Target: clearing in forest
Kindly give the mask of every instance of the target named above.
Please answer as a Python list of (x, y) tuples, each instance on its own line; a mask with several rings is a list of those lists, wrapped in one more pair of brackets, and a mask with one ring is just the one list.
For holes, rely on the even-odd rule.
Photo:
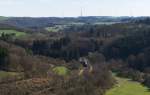
[(137, 82), (132, 81), (128, 79), (116, 77), (116, 78), (118, 82), (119, 83), (115, 85), (114, 88), (110, 89), (106, 94), (107, 95), (150, 95), (150, 90), (148, 90), (148, 88)]

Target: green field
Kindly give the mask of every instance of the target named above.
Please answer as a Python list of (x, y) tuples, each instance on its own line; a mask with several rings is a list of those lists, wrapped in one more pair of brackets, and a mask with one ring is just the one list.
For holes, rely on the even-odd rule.
[(69, 69), (63, 66), (58, 66), (54, 68), (53, 67), (53, 71), (57, 74), (63, 76), (65, 76), (69, 74), (70, 73)]
[(7, 17), (0, 16), (0, 21), (7, 20), (9, 18)]
[(46, 27), (45, 29), (50, 32), (58, 32), (62, 30), (68, 26), (66, 25), (56, 25), (52, 27)]
[(141, 84), (140, 83), (129, 80), (130, 79), (120, 78), (116, 77), (116, 78), (118, 82), (119, 83), (115, 85), (114, 88), (110, 89), (106, 94), (107, 95), (150, 95), (150, 93), (147, 87), (145, 87)]
[(9, 76), (13, 76), (18, 75), (18, 73), (12, 72), (0, 71), (0, 79), (3, 78), (5, 78)]
[(47, 27), (46, 30), (50, 32), (58, 32), (60, 30), (58, 28), (52, 27)]
[(1, 37), (2, 33), (7, 34), (14, 34), (14, 37), (21, 37), (26, 35), (28, 33), (22, 32), (21, 32), (14, 30), (0, 30), (0, 35)]

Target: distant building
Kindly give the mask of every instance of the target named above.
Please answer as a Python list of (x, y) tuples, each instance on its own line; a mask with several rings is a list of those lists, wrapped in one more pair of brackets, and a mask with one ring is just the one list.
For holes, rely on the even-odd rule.
[(88, 67), (88, 60), (86, 58), (82, 57), (79, 59), (79, 61), (83, 66), (84, 67)]

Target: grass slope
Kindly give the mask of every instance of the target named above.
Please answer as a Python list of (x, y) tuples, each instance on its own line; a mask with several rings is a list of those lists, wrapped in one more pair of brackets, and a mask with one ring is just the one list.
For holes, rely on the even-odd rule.
[(145, 87), (141, 84), (140, 83), (129, 80), (130, 79), (120, 78), (116, 77), (116, 78), (118, 82), (118, 84), (116, 84), (114, 88), (110, 89), (107, 93), (106, 91), (106, 95), (150, 95), (150, 93), (147, 87)]
[(5, 78), (9, 76), (14, 76), (18, 74), (19, 73), (12, 72), (0, 71), (0, 79), (3, 78)]
[(17, 37), (24, 36), (27, 34), (25, 32), (21, 32), (14, 30), (0, 30), (0, 37), (2, 33), (7, 34), (16, 34), (13, 36)]
[(70, 71), (69, 70), (69, 69), (63, 66), (58, 66), (54, 68), (53, 69), (53, 70), (55, 73), (59, 75), (64, 76), (68, 75)]

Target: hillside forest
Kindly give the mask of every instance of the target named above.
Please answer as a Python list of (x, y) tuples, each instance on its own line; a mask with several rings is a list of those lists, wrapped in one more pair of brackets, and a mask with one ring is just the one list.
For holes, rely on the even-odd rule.
[[(118, 83), (118, 79), (119, 80), (126, 82), (128, 81), (121, 78), (129, 79), (137, 84), (142, 84), (146, 88), (150, 88), (150, 18), (146, 17), (136, 17), (138, 18), (130, 17), (90, 17), (68, 18), (25, 18), (13, 17), (7, 18), (3, 17), (0, 21), (0, 95), (105, 95), (108, 90), (114, 87)], [(107, 95), (113, 95), (112, 93)], [(114, 77), (117, 76), (117, 79)]]

